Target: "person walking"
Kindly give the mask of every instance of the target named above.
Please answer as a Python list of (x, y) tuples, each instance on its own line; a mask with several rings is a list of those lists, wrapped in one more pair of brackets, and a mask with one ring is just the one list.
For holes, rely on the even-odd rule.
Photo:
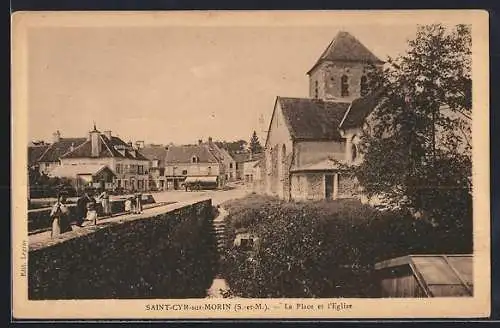
[(66, 204), (66, 195), (63, 193), (58, 194), (58, 198), (56, 203), (53, 207), (51, 211), (50, 216), (52, 221), (51, 239), (61, 234), (72, 230), (69, 220), (69, 210)]

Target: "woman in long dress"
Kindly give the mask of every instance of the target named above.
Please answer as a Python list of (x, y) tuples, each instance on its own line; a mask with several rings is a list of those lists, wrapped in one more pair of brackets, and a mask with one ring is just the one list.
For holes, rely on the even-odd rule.
[(90, 200), (87, 204), (87, 215), (85, 219), (86, 222), (85, 225), (93, 224), (96, 225), (97, 223), (97, 207), (96, 200), (91, 195)]
[(58, 199), (56, 203), (53, 207), (51, 211), (50, 216), (52, 219), (52, 226), (51, 237), (53, 238), (61, 234), (72, 230), (69, 219), (69, 210), (65, 203), (66, 203), (66, 195), (62, 194), (58, 194)]

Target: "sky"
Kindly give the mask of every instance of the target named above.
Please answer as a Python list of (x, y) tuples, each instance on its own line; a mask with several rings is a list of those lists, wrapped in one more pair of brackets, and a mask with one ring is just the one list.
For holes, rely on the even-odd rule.
[[(142, 140), (148, 143), (194, 143), (199, 139), (205, 140), (210, 136), (215, 140), (249, 140), (255, 129), (263, 144), (276, 96), (308, 97), (308, 78), (306, 74), (338, 31), (343, 30), (352, 34), (382, 60), (406, 51), (407, 40), (414, 37), (417, 25), (363, 25), (353, 23), (336, 26), (331, 24), (323, 26), (115, 26), (103, 27), (83, 26), (67, 27), (47, 26), (28, 29), (28, 128), (30, 140), (51, 140), (52, 132), (60, 130), (62, 137), (86, 136), (95, 122), (100, 131), (110, 130), (126, 141)], [(264, 118), (264, 124), (259, 123), (260, 116)]]

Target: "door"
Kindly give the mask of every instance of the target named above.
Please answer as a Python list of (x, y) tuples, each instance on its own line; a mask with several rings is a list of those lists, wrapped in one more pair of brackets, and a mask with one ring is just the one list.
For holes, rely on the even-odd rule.
[(325, 198), (327, 199), (331, 199), (333, 198), (334, 184), (334, 175), (325, 175)]

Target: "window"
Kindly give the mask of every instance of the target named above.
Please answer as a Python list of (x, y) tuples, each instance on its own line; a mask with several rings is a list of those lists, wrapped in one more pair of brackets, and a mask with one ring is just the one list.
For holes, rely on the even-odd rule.
[(367, 94), (368, 90), (368, 84), (367, 77), (363, 75), (361, 78), (360, 85), (360, 94), (361, 96), (365, 96)]
[(187, 170), (183, 170), (182, 173), (182, 175), (187, 175)]
[(208, 170), (208, 175), (212, 174), (211, 173), (211, 168), (209, 165)]
[(229, 169), (230, 167), (232, 170), (233, 166), (233, 163), (230, 163), (229, 165)]
[(316, 96), (314, 96), (317, 100), (319, 96), (319, 90), (318, 81), (315, 81), (315, 86), (314, 95)]
[(199, 158), (197, 156), (193, 156), (192, 159), (192, 163), (199, 163)]
[(116, 164), (116, 173), (121, 174), (122, 172), (122, 164)]
[(348, 77), (345, 75), (344, 74), (341, 78), (341, 96), (344, 97), (349, 96), (349, 90)]
[(234, 164), (236, 165), (236, 170), (238, 170), (239, 166), (238, 168), (238, 163)]

